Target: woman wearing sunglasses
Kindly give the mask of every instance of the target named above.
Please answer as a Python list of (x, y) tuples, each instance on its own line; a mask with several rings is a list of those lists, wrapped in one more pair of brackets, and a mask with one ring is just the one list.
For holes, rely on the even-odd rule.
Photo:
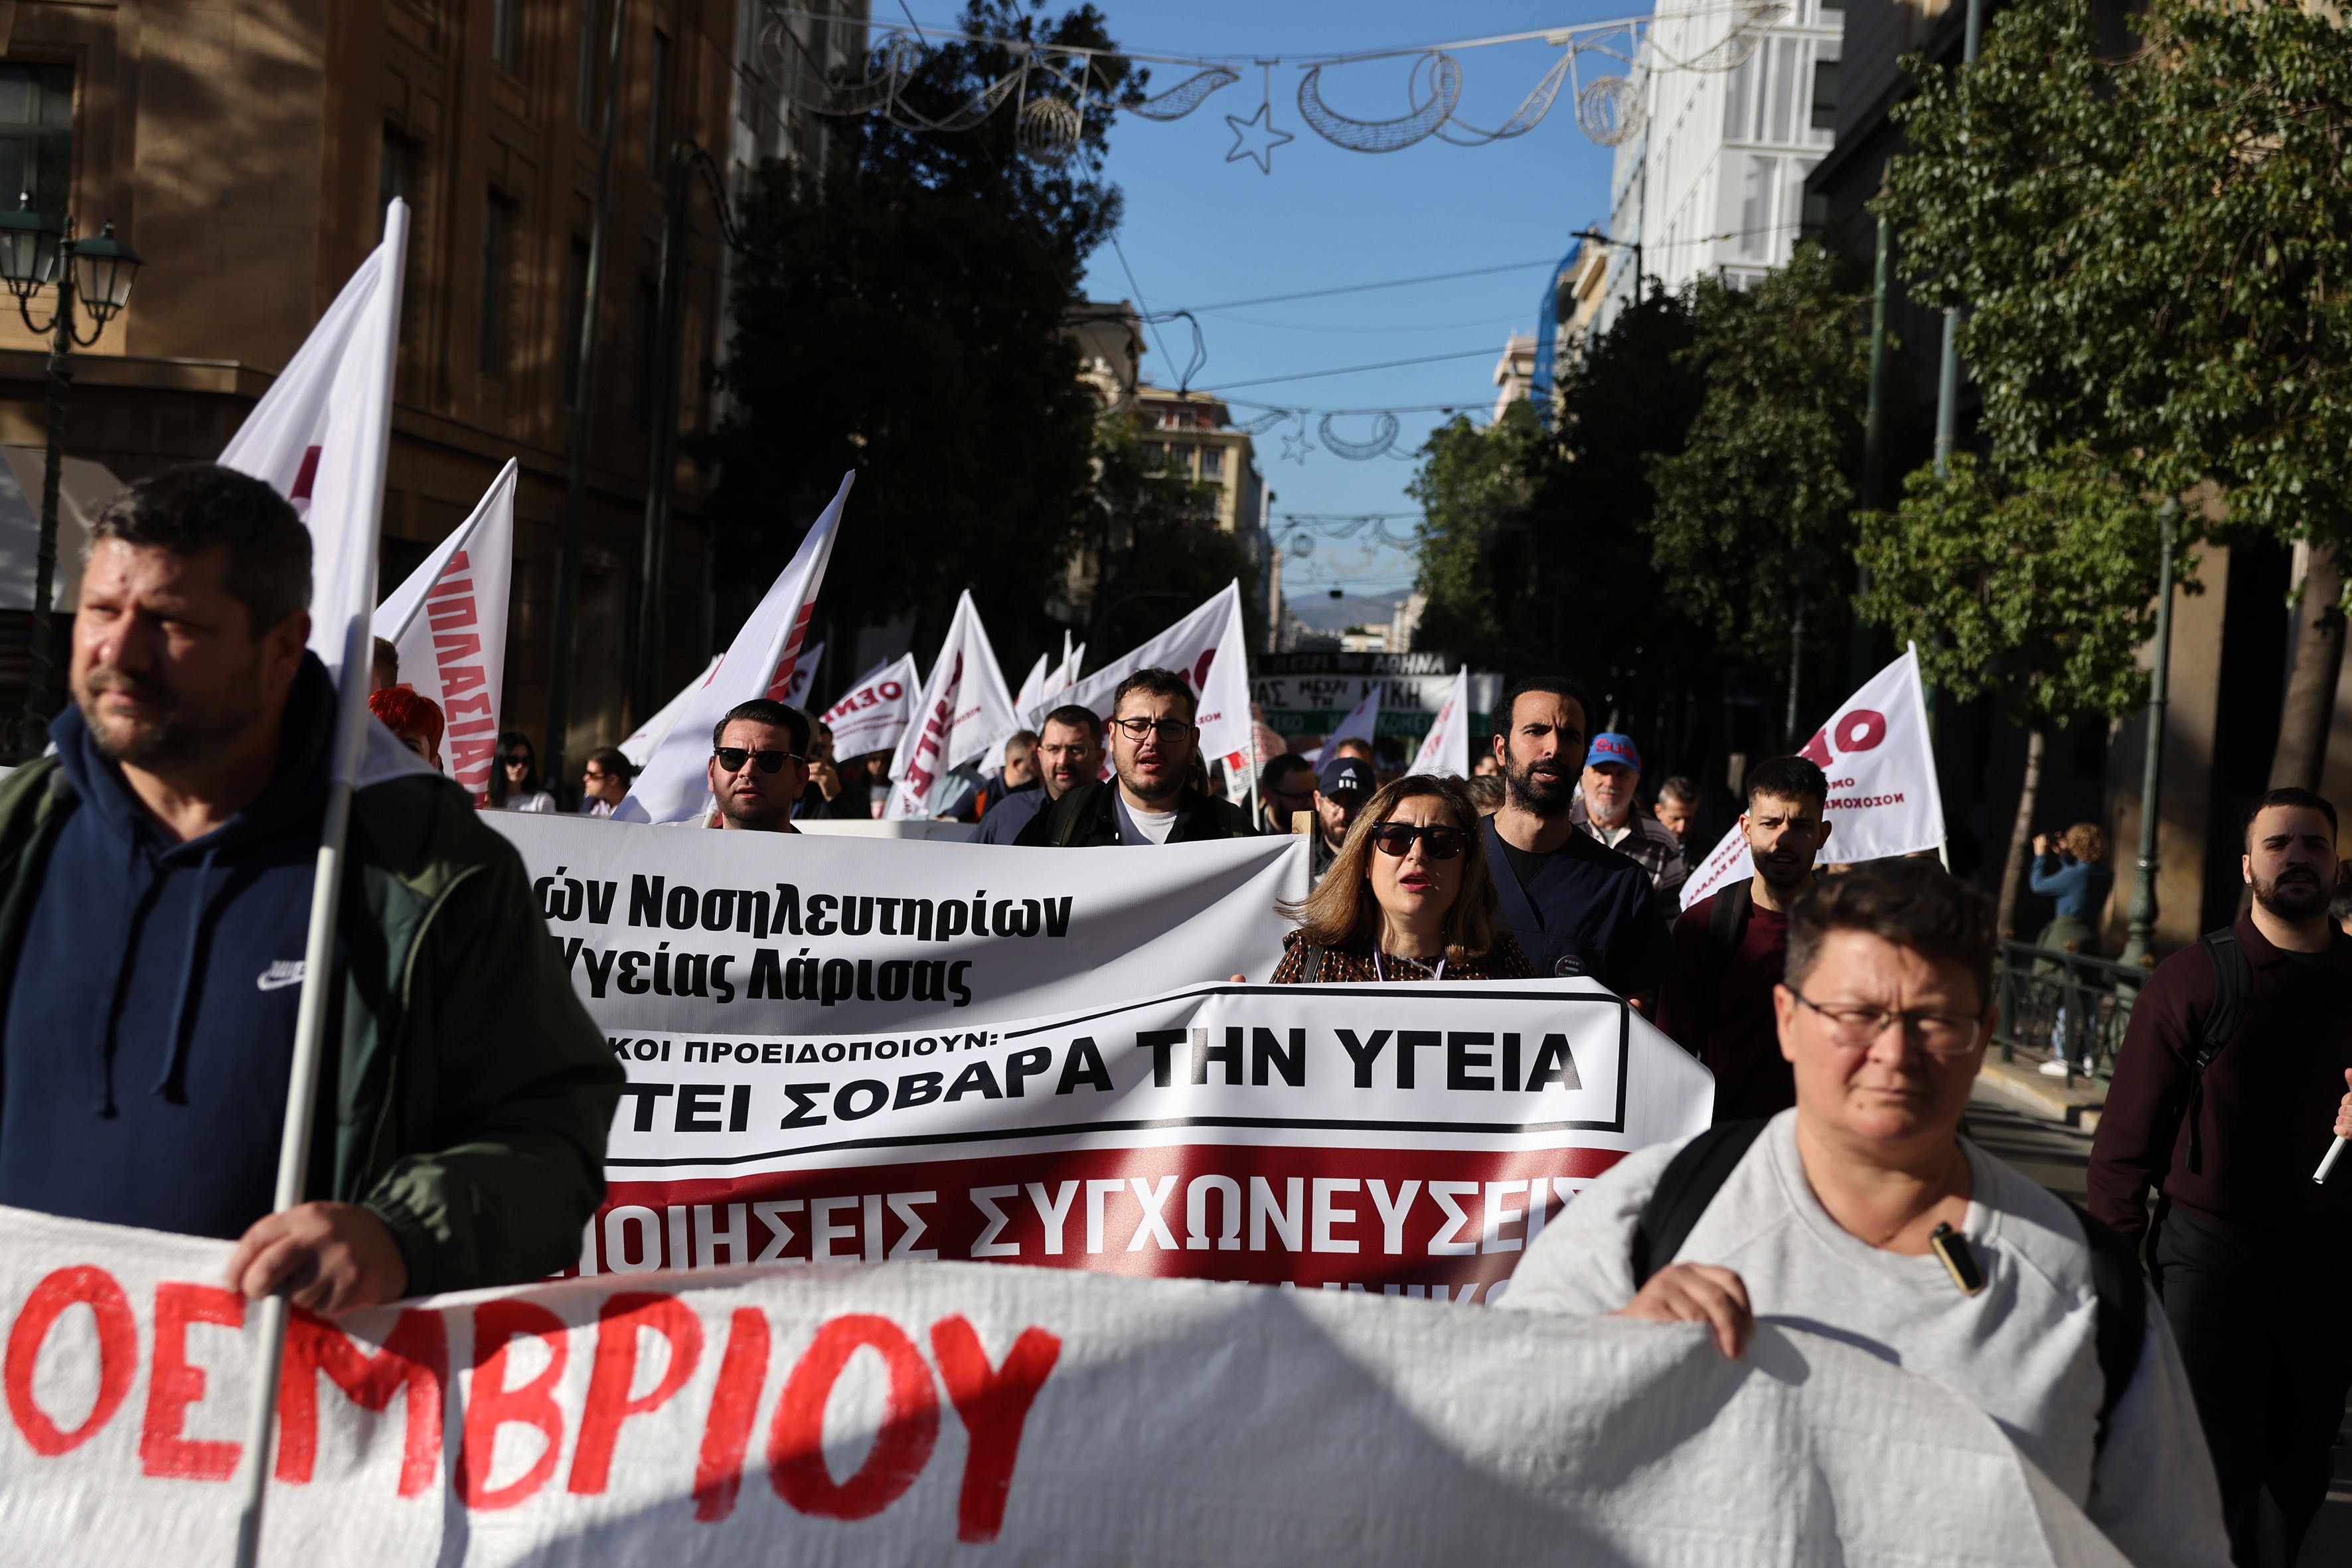
[(1300, 923), (1286, 939), (1286, 952), (1270, 979), (1276, 984), (1530, 978), (1532, 967), (1511, 934), (1497, 926), (1496, 897), (1476, 837), (1479, 817), (1465, 786), (1457, 779), (1414, 774), (1391, 783), (1374, 793), (1313, 894), (1282, 910)]
[(498, 753), (499, 765), (492, 770), (488, 782), (488, 796), (490, 808), (534, 813), (554, 813), (558, 808), (553, 795), (539, 786), (535, 752), (529, 739), (518, 731), (500, 734)]

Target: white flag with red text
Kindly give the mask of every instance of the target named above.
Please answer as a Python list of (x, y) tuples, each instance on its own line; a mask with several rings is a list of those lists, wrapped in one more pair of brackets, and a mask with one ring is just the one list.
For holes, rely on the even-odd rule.
[(738, 703), (770, 695), (792, 679), (855, 474), (845, 473), (835, 498), (810, 528), (794, 556), (738, 633), (727, 651), (684, 705), (614, 816), (624, 820), (661, 823), (690, 820), (709, 810), (708, 763), (712, 728)]
[(480, 802), (486, 801), (497, 745), (511, 575), (514, 496), (519, 465), (510, 458), (470, 516), (374, 611), (374, 633), (395, 645), (403, 682), (440, 707), (446, 723), (443, 752), (448, 773)]
[(845, 693), (821, 715), (821, 721), (834, 731), (835, 758), (845, 759), (896, 750), (923, 684), (911, 653), (877, 666), (853, 682)]
[[(383, 242), (352, 273), (337, 298), (219, 456), (221, 465), (262, 479), (289, 500), (311, 532), (313, 548), (310, 648), (337, 673), (355, 648), (362, 668), (369, 663), (379, 527), (388, 450), (404, 249), (410, 209), (397, 198), (386, 207)], [(340, 723), (334, 776), (358, 778), (369, 727), (357, 721)], [(375, 771), (379, 746), (369, 749), (365, 770)], [(364, 717), (363, 680), (355, 695)]]
[[(1233, 758), (1248, 753), (1252, 745), (1246, 637), (1237, 581), (1165, 631), (1104, 667), (1050, 700), (1050, 706), (1072, 704), (1087, 707), (1107, 719), (1111, 718), (1117, 687), (1130, 674), (1144, 668), (1164, 668), (1181, 677), (1195, 695), (1201, 753), (1207, 758)], [(1044, 708), (1025, 712), (1022, 719), (1034, 730), (1042, 722)]]
[[(1798, 752), (1822, 768), (1830, 782), (1824, 818), (1830, 831), (1821, 858), (1827, 862), (1850, 863), (1939, 848), (1946, 832), (1931, 738), (1915, 647), (1910, 647), (1850, 698)], [(1693, 870), (1681, 891), (1685, 910), (1732, 881), (1751, 876), (1754, 864), (1738, 823)]]
[(896, 748), (889, 773), (893, 786), (884, 816), (890, 820), (921, 819), (935, 815), (950, 805), (954, 789), (950, 770), (981, 758), (1020, 727), (1020, 720), (969, 590), (961, 595), (943, 646)]
[(1412, 773), (1466, 777), (1469, 772), (1469, 674), (1466, 665), (1461, 668), (1408, 772)]

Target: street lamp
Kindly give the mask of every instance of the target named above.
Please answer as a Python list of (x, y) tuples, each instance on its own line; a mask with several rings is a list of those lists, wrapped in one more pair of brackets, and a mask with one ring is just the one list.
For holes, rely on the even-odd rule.
[[(73, 346), (93, 347), (110, 321), (125, 308), (142, 258), (116, 237), (110, 218), (96, 238), (77, 240), (52, 220), (32, 210), (26, 194), (15, 212), (0, 212), (0, 279), (15, 298), (21, 319), (31, 331), (51, 337), (47, 370), (47, 435), (27, 680), (26, 744), (29, 747), (47, 721), (52, 592), (56, 567), (57, 517), (63, 451), (65, 409), (71, 379), (67, 359)], [(44, 286), (56, 288), (54, 310), (47, 323), (34, 321), (31, 299)], [(86, 337), (74, 323), (78, 293), (90, 322)]]
[(1803, 543), (1790, 552), (1790, 578), (1795, 595), (1790, 636), (1790, 659), (1785, 725), (1790, 748), (1796, 747), (1805, 616), (1808, 595), (1824, 581), (1829, 562), (1828, 553), (1815, 544)]

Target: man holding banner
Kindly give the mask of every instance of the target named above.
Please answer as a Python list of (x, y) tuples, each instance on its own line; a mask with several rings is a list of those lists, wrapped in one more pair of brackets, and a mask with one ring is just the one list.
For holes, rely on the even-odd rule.
[(100, 516), (76, 618), (70, 706), (51, 726), (58, 754), (18, 768), (0, 785), (0, 994), (5, 995), (5, 1104), (0, 1104), (0, 1205), (239, 1241), (229, 1281), (256, 1299), (289, 1287), (298, 1304), (331, 1315), (409, 1295), (530, 1280), (569, 1264), (601, 1193), (604, 1142), (622, 1074), (572, 992), (512, 847), (478, 820), (464, 791), (408, 758), (357, 780), (337, 949), (339, 1037), (327, 1052), (310, 1203), (270, 1212), (337, 696), (309, 639), (312, 541), (290, 505), (264, 482), (207, 464), (151, 475)]
[(1182, 678), (1166, 669), (1145, 668), (1127, 677), (1117, 688), (1108, 731), (1115, 779), (1088, 784), (1066, 795), (1033, 819), (1014, 841), (1020, 845), (1067, 847), (1179, 843), (1253, 836), (1246, 811), (1189, 785), (1199, 746), (1194, 692)]

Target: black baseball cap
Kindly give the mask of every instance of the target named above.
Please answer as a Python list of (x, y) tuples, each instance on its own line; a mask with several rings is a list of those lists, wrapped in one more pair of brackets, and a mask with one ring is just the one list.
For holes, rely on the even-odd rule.
[(1348, 792), (1368, 795), (1377, 788), (1377, 780), (1370, 765), (1360, 758), (1350, 755), (1337, 758), (1324, 764), (1318, 782), (1318, 791), (1330, 798)]

